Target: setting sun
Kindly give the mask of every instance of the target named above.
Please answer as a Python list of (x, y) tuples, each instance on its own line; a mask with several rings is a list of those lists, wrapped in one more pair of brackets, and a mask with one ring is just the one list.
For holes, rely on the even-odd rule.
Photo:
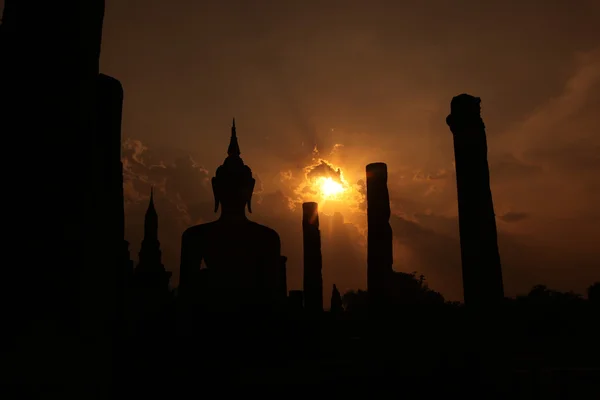
[[(297, 196), (297, 202), (315, 202), (319, 203), (319, 212), (323, 212), (332, 214), (336, 212), (344, 212), (349, 215), (358, 210), (364, 196), (358, 190), (356, 185), (349, 183), (341, 165), (337, 165), (330, 161), (321, 157), (316, 146), (313, 151), (313, 157), (311, 163), (304, 167), (304, 178), (299, 184), (295, 190)], [(341, 145), (336, 145), (335, 149), (341, 148)], [(335, 158), (333, 153), (329, 155)], [(355, 180), (351, 177), (351, 181)]]
[(317, 182), (320, 191), (323, 197), (327, 198), (334, 197), (341, 193), (345, 190), (342, 184), (336, 181), (329, 177), (320, 177)]

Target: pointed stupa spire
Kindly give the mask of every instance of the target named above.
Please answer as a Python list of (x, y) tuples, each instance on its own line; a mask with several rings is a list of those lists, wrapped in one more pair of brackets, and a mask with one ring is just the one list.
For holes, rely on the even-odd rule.
[(153, 186), (151, 186), (151, 190), (149, 203), (148, 208), (146, 212), (147, 216), (149, 214), (156, 214), (155, 206), (154, 205), (153, 190)]
[(236, 133), (235, 118), (233, 118), (233, 121), (231, 131), (231, 136), (230, 143), (228, 149), (228, 156), (231, 157), (239, 157), (241, 153), (240, 150), (238, 142)]

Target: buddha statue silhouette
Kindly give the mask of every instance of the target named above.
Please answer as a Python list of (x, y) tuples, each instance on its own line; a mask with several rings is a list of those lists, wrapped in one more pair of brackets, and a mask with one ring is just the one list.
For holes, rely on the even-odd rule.
[[(279, 235), (272, 229), (249, 220), (245, 212), (246, 206), (252, 212), (251, 200), (255, 184), (251, 169), (241, 160), (234, 118), (227, 158), (222, 165), (218, 167), (212, 181), (216, 213), (221, 208), (221, 214), (218, 220), (189, 228), (182, 234), (182, 242), (179, 293), (183, 301), (201, 305), (204, 310), (215, 311), (246, 311), (262, 307), (280, 307), (285, 304), (287, 293), (285, 278), (285, 257), (281, 256)], [(201, 263), (206, 267), (201, 269)]]

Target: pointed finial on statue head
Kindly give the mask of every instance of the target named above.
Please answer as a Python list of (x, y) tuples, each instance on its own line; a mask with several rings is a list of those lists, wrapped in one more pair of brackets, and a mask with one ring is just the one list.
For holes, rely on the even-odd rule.
[(234, 118), (232, 123), (230, 143), (228, 149), (228, 155), (222, 165), (217, 168), (215, 176), (212, 180), (213, 190), (215, 198), (215, 212), (217, 212), (220, 204), (224, 202), (246, 205), (251, 214), (251, 199), (255, 184), (255, 180), (252, 176), (252, 172), (250, 168), (245, 165), (240, 155), (241, 154), (238, 143)]
[(228, 149), (228, 156), (231, 157), (239, 157), (241, 153), (240, 150), (238, 142), (236, 133), (235, 118), (233, 118), (233, 121), (231, 131), (231, 136), (230, 143)]

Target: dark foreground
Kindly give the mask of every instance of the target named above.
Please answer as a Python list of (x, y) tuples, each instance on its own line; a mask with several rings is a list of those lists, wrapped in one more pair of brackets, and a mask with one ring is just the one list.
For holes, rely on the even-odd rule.
[[(319, 319), (300, 316), (274, 318), (224, 315), (196, 316), (192, 322), (186, 324), (173, 318), (139, 325), (137, 330), (114, 336), (107, 347), (98, 346), (95, 353), (81, 351), (84, 338), (74, 335), (48, 335), (44, 341), (28, 341), (25, 335), (7, 349), (2, 376), (5, 382), (50, 390), (69, 391), (102, 385), (107, 392), (124, 389), (143, 391), (159, 388), (188, 388), (193, 393), (201, 388), (238, 384), (333, 384), (345, 388), (359, 386), (380, 394), (389, 389), (400, 393), (417, 392), (423, 395), (472, 395), (478, 398), (562, 398), (595, 398), (600, 391), (600, 357), (597, 315), (592, 310), (564, 311), (538, 309), (532, 313), (498, 313), (468, 315), (464, 312), (425, 310), (398, 311), (395, 318), (323, 314)], [(111, 361), (102, 365), (100, 358)]]
[[(549, 313), (539, 309), (537, 321), (527, 315), (502, 314), (470, 316), (460, 313), (437, 312), (419, 313), (413, 310), (405, 313), (404, 318), (356, 317), (324, 315), (320, 318), (297, 317), (274, 320), (261, 318), (235, 318), (235, 322), (222, 316), (197, 320), (194, 327), (172, 333), (173, 339), (165, 343), (166, 336), (147, 334), (130, 339), (127, 372), (127, 381), (134, 385), (169, 382), (182, 386), (202, 384), (208, 386), (227, 383), (284, 384), (328, 383), (345, 387), (369, 385), (375, 390), (373, 384), (394, 390), (414, 390), (425, 393), (445, 393), (470, 394), (492, 398), (533, 398), (540, 396), (547, 398), (578, 398), (587, 393), (600, 393), (600, 358), (598, 330), (590, 313)], [(166, 345), (159, 350), (161, 342)]]

